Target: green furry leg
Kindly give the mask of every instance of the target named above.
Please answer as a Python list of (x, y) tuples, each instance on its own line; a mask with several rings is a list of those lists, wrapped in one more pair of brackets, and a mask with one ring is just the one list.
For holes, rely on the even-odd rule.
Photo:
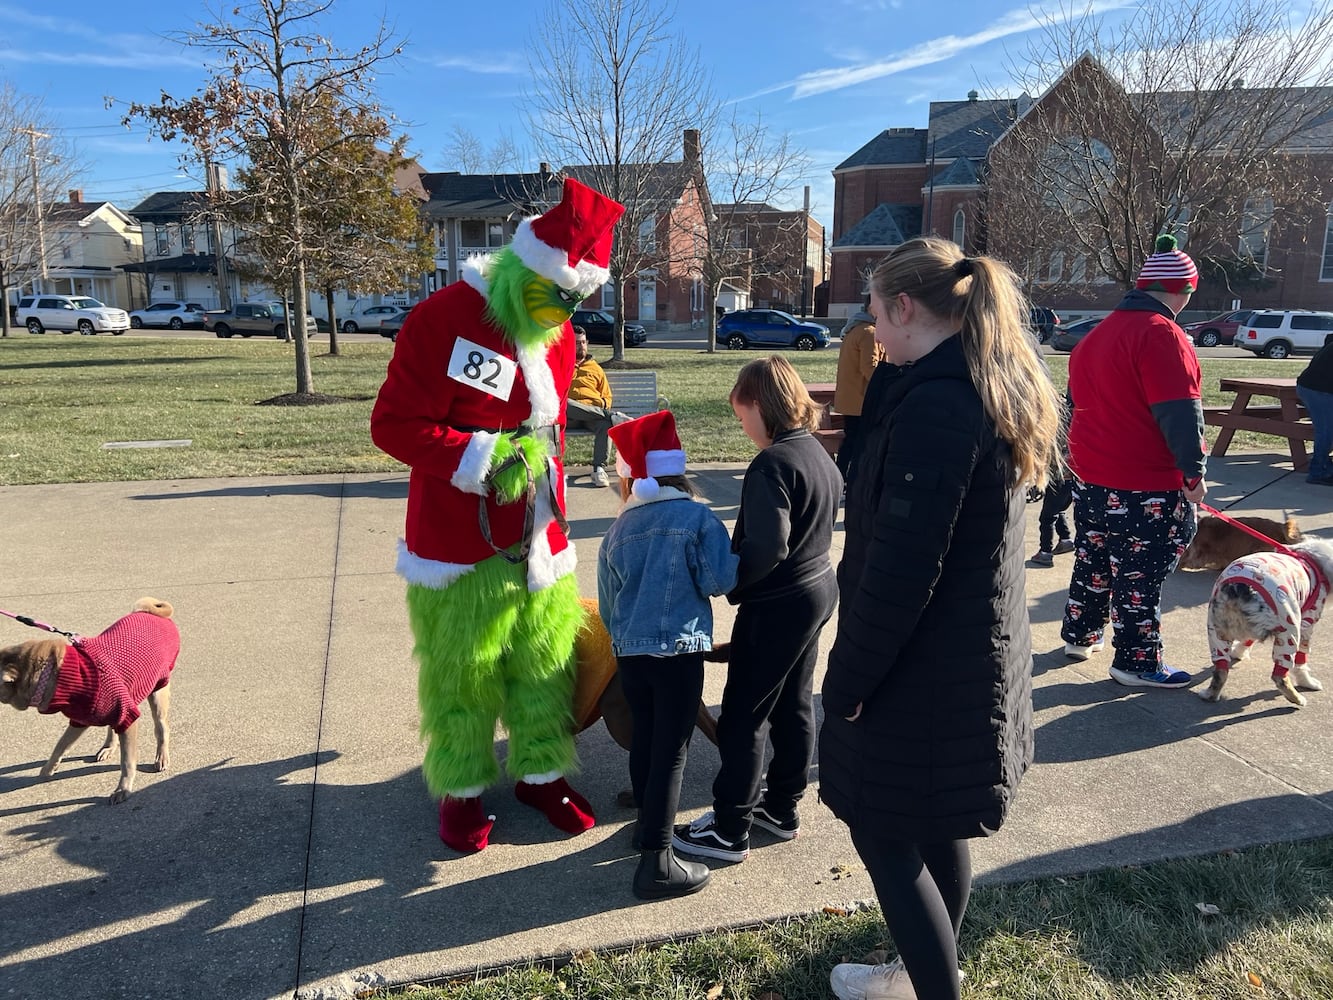
[(508, 770), (515, 776), (568, 772), (575, 764), (572, 713), (574, 678), (573, 646), (583, 614), (573, 574), (537, 593), (528, 592), (525, 565), (514, 566), (497, 557), (484, 561), (442, 590), (408, 584), (407, 605), (419, 668), (418, 696), (421, 713), (421, 734), (428, 744), (422, 771), (431, 794), (441, 797), (494, 782), (499, 775), (494, 750), (495, 724), (502, 713), (509, 736)]
[(512, 650), (505, 660), (504, 670), (507, 689), (501, 717), (509, 734), (509, 752), (505, 767), (513, 778), (551, 773), (570, 774), (576, 765), (572, 706), (575, 683), (574, 643), (583, 619), (576, 578), (571, 573), (547, 588), (530, 595), (511, 637)]

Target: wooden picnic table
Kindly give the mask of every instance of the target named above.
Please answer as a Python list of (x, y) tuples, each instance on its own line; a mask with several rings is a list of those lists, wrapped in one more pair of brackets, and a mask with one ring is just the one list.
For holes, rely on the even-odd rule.
[(844, 438), (843, 417), (831, 408), (836, 386), (834, 382), (805, 383), (806, 389), (815, 403), (822, 407), (820, 427), (813, 433), (831, 456), (835, 456)]
[[(1210, 453), (1216, 457), (1225, 456), (1236, 430), (1246, 430), (1287, 439), (1294, 469), (1300, 471), (1307, 469), (1309, 462), (1305, 442), (1314, 440), (1313, 426), (1296, 393), (1296, 378), (1222, 378), (1219, 383), (1221, 391), (1237, 394), (1231, 406), (1204, 407), (1204, 423), (1221, 429)], [(1277, 398), (1278, 404), (1255, 405), (1251, 400), (1255, 397)]]

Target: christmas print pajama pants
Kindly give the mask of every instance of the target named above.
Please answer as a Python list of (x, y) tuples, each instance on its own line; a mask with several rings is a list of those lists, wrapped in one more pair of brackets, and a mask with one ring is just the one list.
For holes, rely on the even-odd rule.
[(1193, 537), (1197, 526), (1194, 505), (1185, 500), (1182, 490), (1131, 491), (1077, 482), (1073, 490), (1077, 546), (1061, 633), (1064, 642), (1087, 646), (1102, 640), (1108, 616), (1113, 628), (1114, 661), (1111, 666), (1132, 673), (1153, 673), (1161, 667), (1160, 613), (1162, 585)]

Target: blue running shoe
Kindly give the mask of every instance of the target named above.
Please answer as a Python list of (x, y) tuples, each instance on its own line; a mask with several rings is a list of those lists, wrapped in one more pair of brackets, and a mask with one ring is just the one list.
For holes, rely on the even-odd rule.
[(1153, 672), (1133, 672), (1114, 667), (1109, 668), (1109, 676), (1121, 685), (1133, 687), (1175, 688), (1189, 688), (1195, 679), (1189, 672), (1168, 667), (1163, 665)]

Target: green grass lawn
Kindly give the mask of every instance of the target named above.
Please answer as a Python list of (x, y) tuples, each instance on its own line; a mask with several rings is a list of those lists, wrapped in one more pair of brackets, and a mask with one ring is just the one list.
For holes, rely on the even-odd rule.
[[(964, 924), (960, 961), (965, 974), (963, 1000), (1329, 1000), (1333, 989), (1333, 840), (1224, 852), (1210, 857), (986, 888), (975, 891)], [(515, 968), (406, 994), (426, 1000), (511, 1000), (545, 998), (604, 1000), (828, 1000), (828, 971), (840, 961), (883, 960), (895, 954), (876, 907), (845, 915), (825, 913), (750, 930), (704, 934), (697, 938), (610, 954), (581, 953), (568, 962)], [(1217, 908), (1212, 916), (1201, 912), (1199, 903)]]
[[(400, 471), (402, 466), (375, 449), (368, 436), (369, 413), (393, 347), (388, 343), (343, 345), (338, 358), (320, 354), (324, 342), (313, 342), (314, 390), (343, 398), (348, 402), (319, 406), (261, 406), (256, 403), (295, 390), (293, 347), (277, 341), (40, 337), (20, 332), (0, 342), (0, 485), (319, 473)], [(646, 348), (628, 352), (630, 362), (658, 370), (659, 390), (670, 400), (690, 462), (748, 461), (754, 454), (726, 402), (737, 370), (759, 352), (703, 352)], [(1206, 404), (1228, 402), (1217, 390), (1218, 377), (1247, 374), (1295, 376), (1305, 362), (1203, 359)], [(837, 352), (785, 353), (807, 381), (833, 381)], [(105, 442), (188, 438), (189, 447), (150, 449), (103, 449)], [(1232, 447), (1285, 452), (1284, 441), (1241, 431)], [(591, 437), (570, 438), (567, 462), (584, 466), (591, 461)], [(1049, 357), (1053, 377), (1062, 387), (1067, 373), (1067, 356)]]

